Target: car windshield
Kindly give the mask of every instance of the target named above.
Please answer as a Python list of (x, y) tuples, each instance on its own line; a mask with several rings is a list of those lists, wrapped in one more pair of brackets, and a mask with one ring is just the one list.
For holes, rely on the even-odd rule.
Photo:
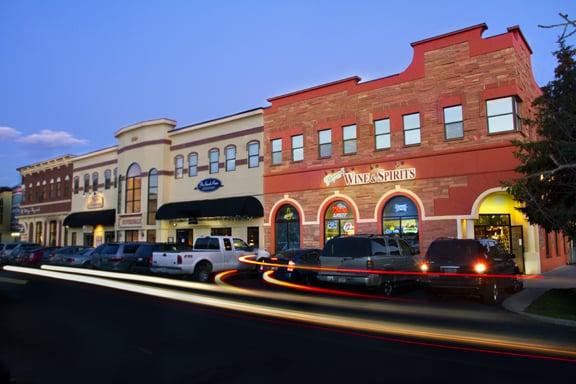
[(437, 241), (432, 243), (429, 248), (427, 254), (427, 259), (434, 262), (441, 263), (450, 263), (458, 265), (463, 264), (473, 263), (477, 258), (483, 254), (483, 249), (481, 245), (475, 241), (449, 240), (451, 241)]

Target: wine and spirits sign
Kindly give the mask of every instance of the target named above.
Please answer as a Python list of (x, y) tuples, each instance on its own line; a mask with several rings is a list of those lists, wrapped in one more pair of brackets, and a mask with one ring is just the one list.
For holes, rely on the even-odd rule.
[(365, 184), (381, 183), (394, 182), (408, 180), (412, 180), (416, 178), (416, 168), (401, 168), (388, 170), (379, 168), (373, 169), (368, 172), (361, 172), (353, 171), (349, 172), (344, 168), (339, 169), (341, 170), (326, 175), (323, 179), (325, 186), (330, 186), (342, 180), (343, 180), (346, 186), (367, 185)]

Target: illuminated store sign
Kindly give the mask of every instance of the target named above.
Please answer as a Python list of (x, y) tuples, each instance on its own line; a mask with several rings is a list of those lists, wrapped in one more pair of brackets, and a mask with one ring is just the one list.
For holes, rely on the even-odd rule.
[(86, 206), (87, 209), (100, 209), (104, 207), (104, 199), (103, 195), (99, 193), (94, 193), (96, 194), (90, 195), (87, 197)]
[(197, 185), (196, 189), (202, 192), (211, 192), (216, 190), (222, 187), (223, 186), (220, 180), (215, 178), (208, 178), (200, 181)]
[(404, 168), (388, 170), (377, 168), (370, 170), (372, 171), (360, 173), (355, 171), (349, 172), (344, 168), (341, 169), (333, 173), (326, 175), (323, 179), (325, 186), (329, 186), (342, 179), (344, 180), (346, 186), (351, 186), (378, 183), (396, 182), (397, 181), (411, 180), (416, 178), (416, 168)]

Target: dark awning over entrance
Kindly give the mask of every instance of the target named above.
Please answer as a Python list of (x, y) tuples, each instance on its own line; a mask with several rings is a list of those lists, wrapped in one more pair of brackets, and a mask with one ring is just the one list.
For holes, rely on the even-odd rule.
[(192, 218), (215, 217), (233, 217), (237, 216), (244, 217), (263, 217), (264, 214), (263, 207), (259, 200), (251, 196), (237, 197), (217, 199), (171, 203), (165, 204), (159, 208), (156, 214), (156, 219), (161, 220)]
[(81, 227), (87, 225), (94, 226), (98, 225), (107, 226), (112, 226), (115, 224), (115, 220), (116, 214), (114, 209), (110, 210), (105, 210), (90, 212), (79, 212), (68, 215), (64, 221), (64, 225), (70, 227), (74, 228)]

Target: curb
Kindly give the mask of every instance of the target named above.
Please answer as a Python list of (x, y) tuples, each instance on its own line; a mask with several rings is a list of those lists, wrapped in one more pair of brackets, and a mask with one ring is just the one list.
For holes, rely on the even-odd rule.
[(522, 312), (513, 312), (520, 315), (534, 319), (542, 322), (559, 325), (574, 327), (576, 327), (576, 321), (569, 320), (565, 319), (555, 318), (544, 316)]

